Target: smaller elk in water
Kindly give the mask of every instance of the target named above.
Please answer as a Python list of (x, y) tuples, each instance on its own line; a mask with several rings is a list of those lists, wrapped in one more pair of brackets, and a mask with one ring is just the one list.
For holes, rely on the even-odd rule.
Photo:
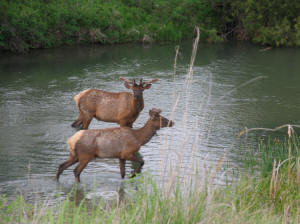
[(96, 89), (88, 89), (81, 92), (73, 98), (74, 99), (78, 107), (80, 113), (78, 119), (71, 126), (77, 128), (82, 125), (82, 129), (87, 129), (93, 117), (101, 121), (118, 123), (121, 127), (124, 126), (132, 127), (133, 123), (137, 118), (144, 107), (143, 91), (150, 88), (152, 83), (157, 81), (159, 79), (154, 79), (150, 81), (143, 82), (142, 78), (137, 85), (134, 78), (132, 82), (123, 78), (119, 78), (124, 82), (125, 87), (132, 90), (133, 94), (129, 92), (117, 92), (119, 93), (105, 91)]
[(96, 158), (119, 158), (121, 177), (124, 178), (125, 174), (125, 164), (126, 160), (134, 161), (140, 164), (138, 168), (135, 172), (140, 173), (142, 167), (144, 163), (143, 159), (140, 158), (135, 155), (139, 150), (141, 146), (147, 143), (155, 134), (157, 130), (163, 127), (170, 127), (174, 125), (174, 122), (167, 119), (160, 115), (161, 110), (153, 108), (149, 113), (150, 117), (144, 126), (138, 129), (134, 129), (127, 127), (121, 127), (100, 129), (82, 130), (76, 133), (71, 137), (68, 140), (69, 157), (67, 161), (59, 165), (56, 175), (56, 179), (58, 180), (61, 173), (67, 168), (75, 163), (80, 162), (74, 170), (76, 182), (80, 182), (79, 176), (82, 171), (90, 161)]

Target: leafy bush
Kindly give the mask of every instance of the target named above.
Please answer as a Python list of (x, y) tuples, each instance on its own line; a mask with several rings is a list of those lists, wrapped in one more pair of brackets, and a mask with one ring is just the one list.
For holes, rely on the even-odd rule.
[(227, 23), (230, 24), (227, 30), (235, 30), (235, 36), (241, 39), (249, 39), (256, 43), (264, 45), (283, 46), (299, 46), (299, 20), (298, 20), (300, 8), (300, 2), (297, 0), (274, 0), (260, 1), (250, 0), (246, 1), (240, 0), (235, 1), (226, 1), (226, 6), (228, 6), (223, 12), (227, 19)]

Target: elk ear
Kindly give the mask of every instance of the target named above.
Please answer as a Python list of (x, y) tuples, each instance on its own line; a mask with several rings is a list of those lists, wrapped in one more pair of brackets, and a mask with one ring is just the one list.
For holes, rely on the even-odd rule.
[(158, 115), (162, 112), (161, 111), (160, 109), (152, 108), (153, 109), (149, 110), (149, 115), (153, 118), (157, 116), (160, 116)]
[(143, 88), (145, 89), (149, 89), (152, 85), (153, 84), (148, 84)]
[(154, 118), (155, 116), (155, 112), (154, 112), (151, 110), (149, 110), (149, 113), (150, 117)]

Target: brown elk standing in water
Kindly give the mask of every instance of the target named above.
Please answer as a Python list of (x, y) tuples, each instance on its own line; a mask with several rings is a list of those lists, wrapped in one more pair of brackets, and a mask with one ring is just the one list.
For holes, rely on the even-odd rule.
[(153, 108), (149, 113), (150, 117), (144, 126), (138, 129), (134, 129), (127, 127), (121, 127), (100, 129), (82, 130), (76, 133), (71, 137), (68, 140), (69, 157), (67, 161), (59, 165), (56, 175), (56, 179), (58, 180), (61, 173), (67, 168), (75, 163), (80, 162), (74, 170), (76, 182), (80, 182), (79, 176), (82, 171), (90, 161), (96, 158), (119, 158), (121, 177), (124, 178), (125, 174), (125, 164), (126, 160), (134, 161), (140, 163), (140, 164), (136, 172), (139, 174), (144, 163), (143, 159), (140, 158), (135, 155), (139, 150), (141, 146), (147, 143), (155, 134), (157, 130), (163, 127), (171, 127), (175, 123), (160, 115), (161, 110)]
[(139, 84), (136, 84), (135, 80), (131, 81), (127, 80), (123, 78), (119, 78), (124, 82), (125, 87), (132, 90), (134, 94), (127, 92), (120, 92), (116, 93), (95, 89), (88, 89), (81, 92), (73, 98), (74, 99), (78, 107), (80, 113), (78, 119), (71, 126), (77, 128), (82, 125), (82, 129), (87, 129), (93, 117), (101, 121), (118, 123), (121, 127), (125, 126), (132, 127), (133, 123), (137, 118), (144, 107), (143, 91), (150, 88), (152, 83), (157, 81), (159, 79), (154, 79), (150, 81), (143, 82), (142, 78)]

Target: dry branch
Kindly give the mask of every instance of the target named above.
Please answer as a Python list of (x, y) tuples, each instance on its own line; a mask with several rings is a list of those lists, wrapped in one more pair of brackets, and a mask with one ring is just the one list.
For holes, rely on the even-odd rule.
[(249, 132), (253, 131), (257, 131), (259, 130), (266, 131), (275, 132), (283, 128), (287, 127), (288, 129), (288, 136), (291, 137), (291, 135), (294, 131), (293, 128), (300, 128), (300, 125), (289, 124), (285, 124), (280, 126), (279, 126), (273, 129), (269, 128), (252, 128), (248, 129), (246, 126), (239, 134), (238, 137), (239, 137), (246, 133), (246, 136)]

